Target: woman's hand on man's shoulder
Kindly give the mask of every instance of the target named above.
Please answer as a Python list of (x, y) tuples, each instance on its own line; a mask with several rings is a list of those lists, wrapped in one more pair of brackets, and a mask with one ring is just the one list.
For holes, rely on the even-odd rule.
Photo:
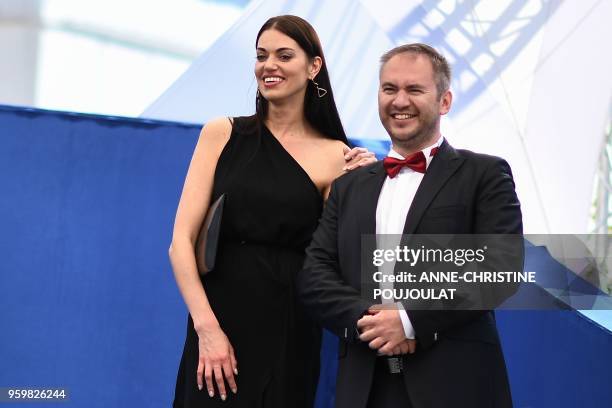
[(357, 147), (351, 148), (343, 144), (344, 164), (343, 171), (350, 171), (355, 169), (359, 167), (363, 167), (373, 163), (377, 161), (376, 156), (365, 147)]

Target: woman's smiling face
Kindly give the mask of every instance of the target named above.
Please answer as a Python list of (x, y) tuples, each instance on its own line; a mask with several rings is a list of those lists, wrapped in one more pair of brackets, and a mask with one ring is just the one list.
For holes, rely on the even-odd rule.
[(263, 32), (259, 39), (256, 52), (257, 58), (254, 69), (259, 91), (264, 98), (271, 102), (279, 102), (300, 95), (302, 101), (304, 96), (309, 79), (316, 75), (316, 58), (311, 60), (298, 43), (288, 36), (273, 28)]

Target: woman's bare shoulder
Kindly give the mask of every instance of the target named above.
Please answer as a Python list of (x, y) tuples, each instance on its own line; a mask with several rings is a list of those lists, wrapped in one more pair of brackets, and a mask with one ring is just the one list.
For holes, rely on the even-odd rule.
[(229, 139), (232, 129), (232, 125), (231, 118), (225, 117), (221, 117), (210, 120), (203, 127), (200, 133), (200, 139), (205, 138), (208, 142), (215, 143), (225, 143)]
[(321, 145), (324, 151), (327, 158), (335, 162), (344, 162), (344, 154), (345, 150), (348, 150), (348, 146), (344, 142), (337, 140), (327, 138), (322, 141)]

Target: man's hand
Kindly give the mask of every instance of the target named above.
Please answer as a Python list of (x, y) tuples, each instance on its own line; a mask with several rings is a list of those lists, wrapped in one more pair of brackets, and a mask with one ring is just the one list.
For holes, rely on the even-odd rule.
[(416, 351), (416, 340), (414, 339), (406, 339), (398, 346), (393, 349), (393, 355), (397, 355), (412, 354)]
[(403, 326), (397, 309), (386, 310), (381, 310), (377, 308), (371, 308), (368, 315), (362, 317), (356, 324), (361, 331), (360, 340), (369, 342), (369, 348), (378, 350), (382, 354), (391, 356), (397, 354), (414, 353), (416, 346), (416, 340), (406, 339)]

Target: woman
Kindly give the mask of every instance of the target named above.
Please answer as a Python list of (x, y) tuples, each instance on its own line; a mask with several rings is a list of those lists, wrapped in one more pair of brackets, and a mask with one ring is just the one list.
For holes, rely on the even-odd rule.
[[(305, 249), (315, 228), (332, 181), (344, 171), (375, 161), (373, 154), (364, 149), (348, 150), (346, 137), (337, 112), (319, 39), (309, 23), (296, 16), (279, 16), (268, 20), (257, 34), (255, 71), (258, 87), (255, 116), (244, 118), (212, 120), (203, 128), (192, 159), (177, 212), (170, 255), (176, 281), (189, 310), (187, 336), (176, 385), (174, 407), (210, 406), (259, 407), (312, 407), (318, 374), (320, 333), (301, 311), (293, 290), (293, 275), (302, 265)], [(198, 276), (194, 255), (194, 243), (209, 204), (224, 192), (226, 196), (221, 234), (215, 269), (202, 279)]]

